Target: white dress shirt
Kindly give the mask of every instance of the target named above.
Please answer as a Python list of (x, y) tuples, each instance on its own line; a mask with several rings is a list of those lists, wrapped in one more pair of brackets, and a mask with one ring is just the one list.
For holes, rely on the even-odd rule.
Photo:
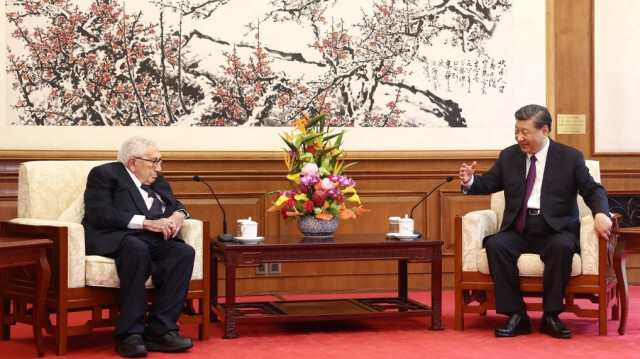
[[(151, 198), (147, 192), (141, 188), (142, 182), (135, 176), (136, 175), (127, 168), (126, 169), (131, 177), (139, 191), (147, 206), (147, 209), (150, 209), (153, 202), (153, 198)], [(130, 229), (143, 229), (143, 224), (146, 217), (143, 215), (134, 215), (130, 221), (127, 227)], [(156, 198), (162, 203), (162, 208), (163, 214), (166, 207), (164, 201), (162, 201), (161, 197), (156, 194)]]
[[(536, 160), (536, 175), (534, 185), (530, 196), (527, 204), (528, 208), (540, 209), (541, 188), (543, 180), (543, 176), (550, 142), (547, 137), (546, 143), (542, 150), (535, 154)], [(524, 175), (526, 179), (531, 163), (530, 157), (533, 155), (527, 154), (526, 170)]]

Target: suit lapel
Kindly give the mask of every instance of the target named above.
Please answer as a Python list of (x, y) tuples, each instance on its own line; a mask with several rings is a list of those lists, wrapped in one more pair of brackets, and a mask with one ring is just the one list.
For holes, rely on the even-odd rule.
[(142, 213), (146, 215), (148, 214), (148, 209), (140, 191), (132, 179), (129, 173), (123, 165), (119, 162), (120, 166), (117, 166), (117, 171), (118, 173), (116, 177), (121, 182), (122, 186), (128, 189), (133, 199), (136, 206), (140, 211)]
[(550, 143), (546, 161), (542, 184), (541, 195), (542, 197), (546, 191), (544, 189), (549, 187), (557, 170), (560, 166), (562, 161), (562, 157), (561, 148), (559, 147), (549, 138)]
[(519, 200), (520, 204), (524, 199), (526, 188), (526, 162), (527, 154), (521, 151), (517, 152), (516, 160), (514, 161), (515, 169), (512, 173), (516, 173), (518, 177), (517, 184), (518, 182), (518, 189), (517, 194), (518, 192), (520, 198)]

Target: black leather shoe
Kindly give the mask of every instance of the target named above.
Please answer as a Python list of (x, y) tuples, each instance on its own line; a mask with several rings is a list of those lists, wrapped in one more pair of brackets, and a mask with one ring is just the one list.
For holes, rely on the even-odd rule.
[(145, 333), (143, 337), (147, 350), (151, 351), (168, 352), (181, 352), (193, 347), (193, 343), (191, 338), (186, 338), (179, 335), (177, 330), (172, 330), (160, 336), (155, 336)]
[(116, 351), (120, 356), (128, 358), (145, 357), (148, 353), (142, 338), (142, 334), (130, 334), (130, 335), (116, 340)]
[(523, 316), (517, 313), (511, 315), (503, 326), (495, 329), (495, 333), (496, 337), (514, 337), (518, 335), (531, 333), (531, 326), (530, 321), (528, 316)]
[(568, 339), (572, 337), (570, 330), (565, 327), (559, 318), (555, 315), (543, 315), (541, 323), (540, 333), (550, 335), (555, 338)]

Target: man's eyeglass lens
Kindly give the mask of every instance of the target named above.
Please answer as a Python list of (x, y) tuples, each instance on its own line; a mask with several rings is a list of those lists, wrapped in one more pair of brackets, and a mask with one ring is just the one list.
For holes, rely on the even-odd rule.
[(150, 162), (151, 162), (153, 167), (156, 167), (162, 164), (163, 160), (161, 159), (154, 160), (137, 157), (134, 157), (134, 158), (145, 161)]

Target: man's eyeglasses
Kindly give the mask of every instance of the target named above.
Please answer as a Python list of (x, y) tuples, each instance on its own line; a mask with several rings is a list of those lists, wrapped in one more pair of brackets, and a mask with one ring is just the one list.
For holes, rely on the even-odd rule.
[(152, 167), (155, 168), (161, 165), (163, 161), (161, 158), (156, 160), (148, 159), (132, 156), (132, 157), (136, 159), (141, 160), (152, 163)]

